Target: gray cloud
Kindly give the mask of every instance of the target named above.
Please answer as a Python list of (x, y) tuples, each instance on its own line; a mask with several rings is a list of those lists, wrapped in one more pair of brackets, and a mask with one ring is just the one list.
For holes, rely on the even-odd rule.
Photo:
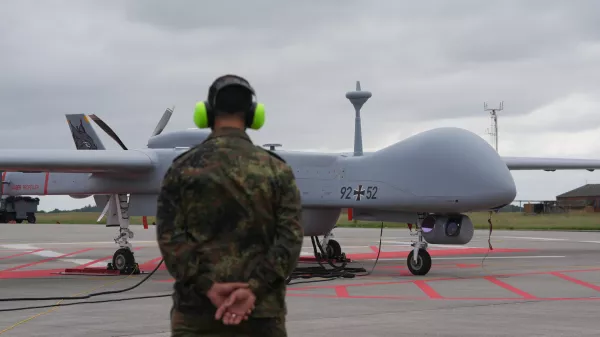
[[(470, 125), (463, 119), (478, 116), (487, 124), (482, 102), (492, 105), (506, 101), (502, 117), (516, 120), (501, 125), (511, 126), (514, 137), (523, 137), (536, 121), (516, 122), (519, 117), (549, 109), (558, 111), (554, 104), (575, 95), (594, 96), (600, 91), (600, 24), (595, 16), (600, 10), (600, 3), (593, 1), (379, 1), (369, 5), (363, 1), (287, 2), (262, 0), (249, 2), (218, 1), (207, 4), (197, 1), (132, 0), (108, 2), (78, 1), (40, 1), (14, 0), (0, 4), (0, 96), (0, 143), (4, 147), (73, 148), (63, 117), (64, 113), (96, 113), (111, 125), (129, 147), (143, 147), (166, 106), (177, 105), (168, 130), (191, 127), (194, 102), (204, 98), (210, 81), (224, 73), (238, 73), (249, 78), (269, 111), (265, 130), (251, 134), (257, 143), (280, 141), (288, 148), (347, 150), (352, 146), (353, 108), (343, 95), (359, 80), (374, 95), (363, 109), (364, 147), (381, 147), (410, 134), (411, 125), (435, 125), (439, 118), (455, 120), (456, 126)], [(559, 110), (566, 114), (574, 109), (589, 122), (582, 125), (575, 120), (556, 119), (543, 125), (546, 131), (574, 133), (598, 128), (592, 107), (586, 110), (575, 103), (562, 103)], [(103, 136), (108, 146), (118, 148), (108, 137)], [(13, 141), (22, 135), (28, 135), (18, 142)]]

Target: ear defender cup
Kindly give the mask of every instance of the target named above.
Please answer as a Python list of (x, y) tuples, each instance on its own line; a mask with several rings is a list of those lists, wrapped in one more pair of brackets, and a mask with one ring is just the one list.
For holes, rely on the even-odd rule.
[[(210, 104), (206, 101), (201, 101), (196, 103), (193, 119), (195, 124), (199, 128), (210, 128), (214, 122), (214, 115)], [(264, 126), (265, 120), (265, 106), (261, 103), (253, 103), (248, 113), (247, 111), (246, 126), (254, 130), (258, 130)]]
[(251, 109), (252, 113), (248, 114), (249, 117), (246, 123), (248, 127), (254, 130), (259, 130), (264, 125), (265, 121), (265, 108), (264, 104), (260, 103), (254, 103)]
[(204, 128), (209, 128), (209, 120), (208, 115), (209, 117), (208, 106), (207, 108), (208, 103), (205, 101), (201, 101), (196, 103), (194, 115), (193, 117), (195, 125), (199, 128), (203, 129)]

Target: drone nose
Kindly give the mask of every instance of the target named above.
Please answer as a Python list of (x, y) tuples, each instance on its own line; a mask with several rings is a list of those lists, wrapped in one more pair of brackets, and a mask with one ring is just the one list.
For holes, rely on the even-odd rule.
[[(402, 172), (401, 185), (397, 187), (437, 205), (447, 205), (451, 208), (461, 204), (464, 209), (488, 209), (511, 203), (516, 196), (516, 187), (511, 174), (506, 164), (498, 154), (484, 139), (469, 131), (458, 128), (439, 128), (424, 132), (382, 150), (374, 155), (381, 158), (394, 165), (397, 172)], [(448, 203), (456, 205), (451, 207)]]
[(473, 193), (474, 201), (478, 199), (481, 203), (490, 208), (497, 208), (509, 204), (515, 199), (517, 191), (513, 177), (505, 163), (495, 150), (485, 152), (481, 150), (480, 155), (485, 156), (485, 160), (481, 164), (477, 166), (478, 174), (475, 176), (479, 177), (471, 182), (471, 188), (477, 193)]

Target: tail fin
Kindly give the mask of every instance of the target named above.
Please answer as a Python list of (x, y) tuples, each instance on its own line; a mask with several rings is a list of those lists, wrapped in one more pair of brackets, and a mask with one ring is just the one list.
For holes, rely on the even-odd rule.
[(65, 114), (75, 145), (77, 150), (105, 150), (105, 147), (92, 126), (88, 117), (84, 114)]

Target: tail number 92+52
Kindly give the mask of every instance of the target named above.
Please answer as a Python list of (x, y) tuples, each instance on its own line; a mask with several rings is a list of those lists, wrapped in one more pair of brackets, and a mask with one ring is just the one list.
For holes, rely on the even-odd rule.
[(341, 187), (340, 192), (340, 199), (350, 199), (354, 198), (357, 202), (363, 199), (377, 199), (378, 186), (366, 186), (366, 190), (362, 185), (358, 185), (358, 187), (354, 188), (350, 186), (345, 186)]

